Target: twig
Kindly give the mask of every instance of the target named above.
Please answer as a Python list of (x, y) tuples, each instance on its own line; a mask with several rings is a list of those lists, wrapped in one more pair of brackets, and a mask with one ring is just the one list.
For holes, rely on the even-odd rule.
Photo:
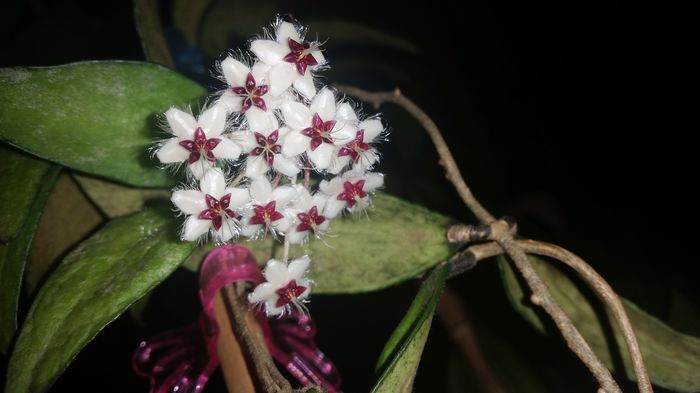
[(241, 344), (244, 354), (248, 360), (249, 368), (255, 371), (253, 375), (256, 379), (260, 391), (268, 393), (292, 392), (291, 385), (280, 373), (265, 346), (262, 334), (257, 328), (253, 313), (243, 296), (243, 289), (242, 284), (229, 284), (221, 290), (223, 298), (234, 333)]
[(140, 36), (142, 46), (146, 59), (152, 62), (160, 64), (171, 69), (175, 68), (168, 46), (163, 34), (159, 13), (158, 0), (134, 0), (134, 11), (136, 26)]
[(479, 343), (472, 326), (471, 319), (464, 306), (458, 296), (448, 288), (444, 288), (437, 307), (436, 312), (452, 340), (463, 354), (471, 367), (474, 371), (476, 377), (484, 392), (493, 393), (507, 393), (505, 389), (488, 363), (480, 349)]
[[(560, 331), (568, 346), (579, 358), (583, 362), (599, 383), (601, 389), (608, 393), (622, 392), (609, 371), (598, 358), (573, 324), (568, 315), (564, 312), (550, 293), (548, 288), (539, 276), (525, 253), (509, 233), (504, 232), (495, 240), (511, 258), (533, 293), (531, 299), (533, 303), (543, 308), (551, 317)], [(339, 89), (350, 95), (371, 103), (378, 108), (383, 102), (391, 102), (400, 106), (413, 116), (423, 127), (431, 138), (440, 157), (440, 163), (445, 169), (447, 178), (453, 185), (462, 199), (482, 224), (489, 224), (495, 221), (494, 217), (480, 204), (466, 184), (448, 147), (437, 126), (427, 114), (412, 101), (401, 94), (399, 88), (392, 92), (382, 92), (374, 93), (350, 86), (339, 86)]]

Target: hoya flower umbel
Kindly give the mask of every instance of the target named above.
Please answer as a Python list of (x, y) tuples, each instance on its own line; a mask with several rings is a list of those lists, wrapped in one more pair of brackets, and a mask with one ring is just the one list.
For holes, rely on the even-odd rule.
[(345, 173), (328, 181), (322, 181), (319, 186), (320, 190), (329, 197), (323, 213), (328, 217), (335, 218), (345, 207), (352, 213), (366, 209), (370, 204), (369, 193), (373, 192), (383, 185), (383, 175), (364, 171), (353, 170)]
[(189, 241), (195, 241), (210, 231), (219, 241), (227, 241), (237, 235), (239, 228), (239, 221), (242, 209), (250, 200), (249, 191), (244, 188), (227, 188), (224, 176), (218, 168), (208, 169), (200, 181), (200, 190), (179, 190), (172, 192), (171, 201), (187, 216), (181, 235), (182, 240)]
[(266, 314), (269, 316), (280, 316), (290, 311), (292, 306), (301, 312), (306, 312), (307, 310), (304, 303), (309, 295), (311, 290), (312, 281), (305, 277), (310, 261), (309, 256), (305, 256), (293, 260), (287, 264), (284, 262), (272, 259), (267, 264), (263, 274), (267, 282), (259, 284), (248, 297), (249, 302), (255, 304), (264, 304)]
[(269, 232), (275, 235), (284, 233), (289, 228), (290, 222), (288, 218), (282, 213), (290, 202), (296, 198), (297, 194), (296, 190), (291, 186), (278, 186), (273, 189), (269, 180), (266, 177), (262, 176), (252, 180), (249, 188), (252, 201), (252, 206), (242, 220), (244, 225), (241, 232), (245, 236), (255, 238), (262, 236)]
[(297, 244), (305, 242), (311, 236), (318, 238), (326, 233), (330, 224), (330, 219), (324, 216), (323, 213), (328, 196), (318, 192), (312, 196), (306, 188), (296, 185), (298, 197), (289, 207), (285, 213), (291, 219), (291, 224), (286, 234), (286, 239), (292, 244)]
[(335, 97), (331, 89), (325, 88), (316, 95), (309, 107), (297, 102), (286, 102), (281, 108), (286, 124), (292, 129), (284, 142), (282, 152), (288, 157), (299, 155), (305, 152), (317, 170), (325, 170), (331, 166), (337, 148), (352, 141), (356, 136), (356, 127), (351, 123), (344, 121), (338, 114)]
[(272, 95), (280, 95), (292, 85), (301, 94), (308, 99), (312, 99), (316, 92), (311, 71), (326, 61), (317, 42), (308, 42), (304, 40), (302, 28), (288, 22), (279, 22), (275, 28), (275, 40), (265, 39), (254, 40), (251, 44), (250, 49), (259, 59), (263, 63), (271, 67), (269, 73), (270, 91)]
[(295, 159), (285, 157), (282, 153), (282, 143), (289, 131), (289, 129), (285, 127), (280, 128), (275, 117), (271, 115), (265, 115), (251, 114), (249, 119), (250, 129), (242, 133), (241, 141), (248, 155), (246, 162), (245, 175), (250, 178), (262, 176), (272, 169), (288, 177), (294, 177), (301, 171)]
[(238, 158), (242, 151), (240, 146), (222, 135), (226, 122), (226, 111), (220, 106), (214, 106), (202, 112), (198, 119), (188, 113), (176, 108), (171, 108), (165, 113), (170, 132), (175, 136), (161, 144), (156, 153), (161, 163), (168, 164), (186, 162), (189, 169), (196, 179), (200, 179), (208, 169), (214, 166), (218, 160), (233, 160)]

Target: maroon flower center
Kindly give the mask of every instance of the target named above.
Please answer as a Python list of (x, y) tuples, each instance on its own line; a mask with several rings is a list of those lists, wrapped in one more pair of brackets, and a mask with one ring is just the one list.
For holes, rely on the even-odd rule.
[(272, 201), (264, 205), (254, 205), (253, 210), (254, 215), (249, 219), (249, 224), (254, 225), (263, 225), (267, 229), (271, 223), (275, 221), (284, 218), (282, 214), (276, 210), (276, 201)]
[(361, 129), (357, 131), (355, 139), (339, 149), (338, 154), (339, 157), (346, 156), (350, 156), (354, 162), (359, 162), (360, 157), (363, 153), (371, 148), (370, 144), (364, 143), (364, 130)]
[(305, 292), (307, 288), (303, 286), (297, 285), (296, 280), (292, 280), (283, 287), (279, 288), (276, 292), (278, 296), (278, 299), (276, 303), (276, 307), (281, 307), (286, 305), (296, 300), (299, 296)]
[(279, 130), (275, 130), (267, 137), (258, 132), (254, 132), (255, 137), (258, 147), (255, 147), (250, 153), (251, 156), (263, 156), (269, 168), (272, 167), (275, 155), (281, 153), (282, 146), (276, 143), (279, 137)]
[(312, 152), (323, 143), (333, 144), (334, 142), (330, 134), (336, 124), (336, 120), (326, 121), (324, 122), (317, 113), (314, 113), (312, 120), (312, 126), (304, 129), (300, 133), (311, 138), (310, 145)]
[(311, 231), (315, 233), (318, 225), (321, 225), (326, 219), (323, 215), (319, 215), (317, 208), (318, 207), (314, 206), (306, 213), (298, 213), (297, 216), (300, 222), (296, 229), (298, 232)]
[(212, 196), (208, 194), (205, 195), (205, 199), (208, 209), (204, 210), (199, 214), (198, 218), (204, 220), (211, 220), (214, 229), (218, 231), (222, 225), (222, 217), (226, 216), (230, 218), (238, 218), (233, 210), (229, 209), (231, 195), (230, 193), (225, 195), (218, 200)]
[(311, 53), (315, 48), (311, 46), (308, 42), (304, 42), (300, 43), (288, 37), (288, 45), (291, 51), (284, 57), (284, 61), (294, 64), (299, 74), (304, 76), (307, 66), (313, 66), (319, 63)]
[(359, 180), (353, 184), (349, 181), (346, 181), (343, 185), (343, 192), (340, 193), (337, 198), (339, 200), (346, 201), (349, 207), (353, 207), (357, 201), (365, 197), (366, 193), (363, 189), (366, 180)]
[(241, 112), (245, 112), (253, 105), (266, 112), (266, 103), (262, 97), (269, 91), (269, 85), (262, 85), (258, 86), (256, 81), (251, 72), (249, 72), (246, 79), (245, 86), (231, 87), (232, 92), (243, 98), (241, 106)]
[(178, 143), (190, 152), (188, 159), (188, 164), (192, 164), (198, 161), (203, 154), (206, 158), (206, 159), (212, 162), (217, 161), (212, 151), (220, 142), (221, 138), (213, 138), (207, 139), (201, 127), (198, 127), (195, 132), (193, 140), (183, 140)]

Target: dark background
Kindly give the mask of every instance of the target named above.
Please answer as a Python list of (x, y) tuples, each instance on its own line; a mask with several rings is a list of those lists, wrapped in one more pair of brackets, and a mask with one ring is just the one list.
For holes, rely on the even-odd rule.
[[(470, 0), (458, 2), (432, 1), (413, 7), (406, 2), (361, 0), (350, 2), (284, 1), (258, 2), (213, 1), (192, 43), (176, 27), (170, 1), (162, 5), (162, 16), (179, 70), (212, 88), (219, 87), (207, 72), (227, 47), (238, 48), (263, 24), (270, 22), (276, 13), (290, 13), (313, 29), (315, 21), (344, 21), (317, 32), (322, 39), (329, 37), (325, 53), (333, 68), (326, 73), (326, 81), (353, 84), (373, 90), (400, 89), (433, 116), (456, 155), (463, 174), (477, 196), (494, 214), (516, 216), (522, 235), (561, 244), (589, 261), (621, 294), (683, 332), (699, 335), (700, 327), (671, 312), (679, 298), (690, 313), (700, 311), (700, 293), (696, 288), (694, 241), (697, 213), (695, 119), (691, 119), (690, 55), (698, 49), (682, 10), (667, 4), (541, 1), (529, 2)], [(0, 27), (5, 38), (0, 66), (47, 66), (91, 59), (144, 60), (129, 1), (63, 1), (35, 0), (4, 6)], [(110, 325), (78, 358), (56, 385), (54, 391), (146, 391), (148, 385), (129, 372), (131, 350), (141, 337), (194, 320), (197, 302), (194, 274), (180, 270), (157, 290), (140, 325), (127, 315)], [(320, 344), (339, 365), (348, 392), (367, 391), (373, 380), (373, 366), (381, 347), (416, 292), (413, 283), (361, 296), (315, 297), (310, 309), (318, 319)], [(481, 336), (510, 346), (552, 392), (594, 392), (594, 382), (557, 336), (542, 337), (516, 315), (504, 296), (495, 266), (484, 266), (449, 283), (464, 296)], [(382, 108), (393, 133), (382, 147), (388, 191), (469, 223), (474, 220), (444, 178), (429, 140), (413, 122), (397, 108)], [(446, 370), (456, 367), (447, 338), (436, 322), (417, 381), (417, 392), (446, 391), (454, 379)], [(404, 41), (400, 46), (381, 40), (360, 41), (351, 39), (355, 25), (367, 26)], [(224, 391), (220, 375), (206, 391)]]

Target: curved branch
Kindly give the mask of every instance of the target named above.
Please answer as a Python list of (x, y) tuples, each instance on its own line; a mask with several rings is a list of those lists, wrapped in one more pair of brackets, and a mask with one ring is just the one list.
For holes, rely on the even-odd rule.
[[(504, 232), (495, 240), (510, 257), (518, 269), (533, 293), (531, 299), (533, 303), (541, 307), (548, 313), (559, 329), (568, 346), (579, 358), (583, 362), (599, 383), (601, 389), (608, 393), (622, 392), (608, 370), (598, 358), (573, 324), (570, 318), (561, 308), (552, 296), (547, 286), (538, 275), (524, 251), (509, 233)], [(476, 199), (466, 184), (448, 147), (437, 126), (427, 114), (412, 101), (401, 94), (399, 88), (392, 92), (382, 92), (374, 93), (350, 86), (339, 86), (339, 89), (349, 95), (371, 103), (378, 108), (383, 102), (391, 102), (400, 106), (413, 116), (424, 128), (433, 142), (440, 157), (440, 163), (445, 169), (448, 180), (453, 184), (463, 201), (483, 224), (490, 224), (496, 220)]]

